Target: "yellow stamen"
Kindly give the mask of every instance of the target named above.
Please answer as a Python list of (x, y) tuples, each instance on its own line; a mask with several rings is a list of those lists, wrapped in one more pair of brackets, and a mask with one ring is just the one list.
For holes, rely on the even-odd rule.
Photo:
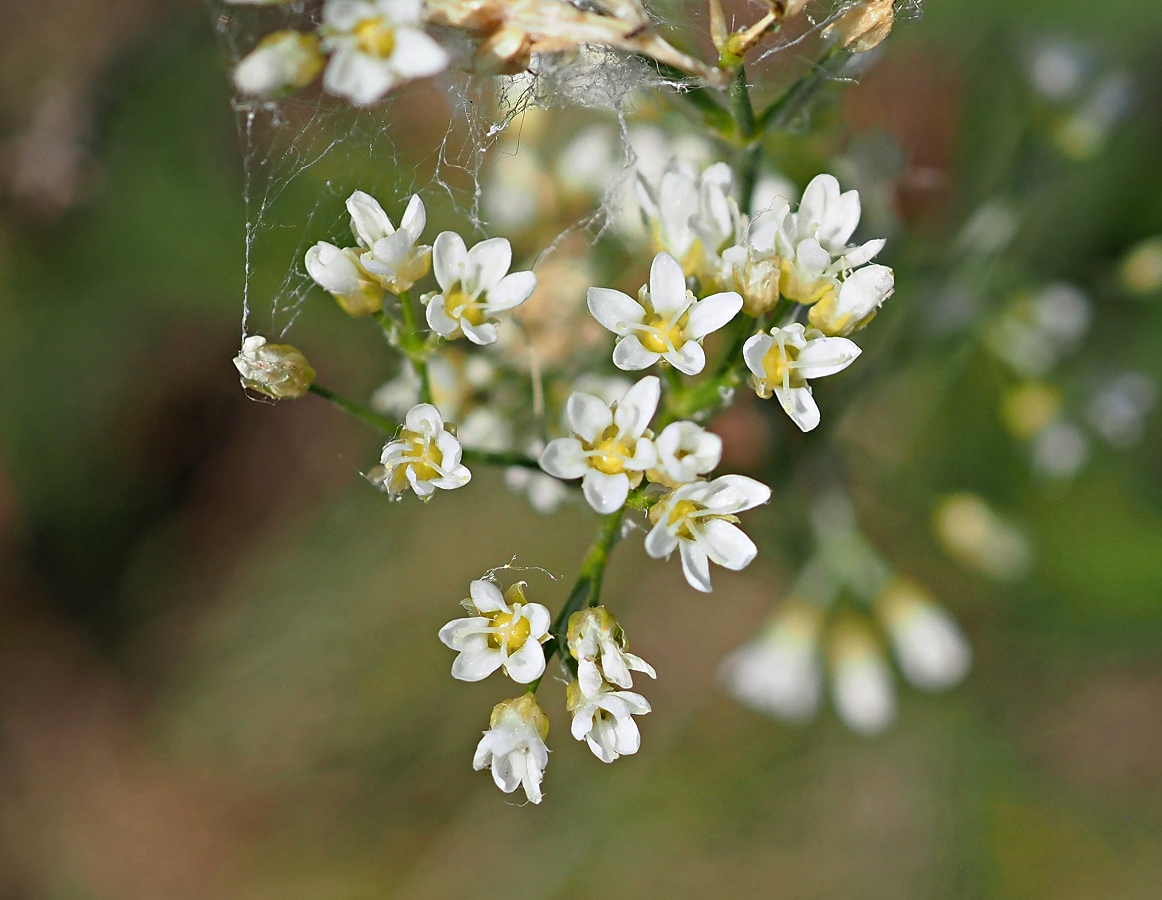
[(362, 20), (355, 27), (353, 31), (356, 37), (359, 49), (367, 54), (381, 58), (387, 58), (393, 53), (396, 42), (394, 30), (383, 17)]
[(592, 446), (585, 448), (596, 454), (589, 457), (589, 463), (592, 467), (605, 474), (612, 475), (625, 473), (624, 459), (633, 456), (633, 451), (624, 441), (619, 439), (619, 429), (614, 425), (610, 425)]

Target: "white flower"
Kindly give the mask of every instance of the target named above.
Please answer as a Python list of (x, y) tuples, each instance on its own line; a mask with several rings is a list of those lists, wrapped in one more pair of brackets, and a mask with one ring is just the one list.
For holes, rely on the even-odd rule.
[(516, 683), (527, 684), (541, 677), (545, 670), (546, 662), (541, 644), (549, 638), (551, 615), (546, 606), (526, 601), (523, 583), (512, 584), (504, 593), (490, 580), (474, 580), (470, 586), (471, 599), (463, 601), (464, 608), (472, 615), (448, 622), (439, 632), (441, 642), (459, 653), (452, 667), (452, 677), (469, 682), (482, 680), (501, 667)]
[(816, 713), (822, 692), (822, 675), (818, 645), (820, 618), (818, 609), (810, 604), (791, 602), (781, 610), (772, 627), (753, 641), (740, 648), (725, 660), (720, 669), (720, 678), (729, 692), (743, 704), (790, 721), (805, 721)]
[(457, 438), (445, 429), (443, 419), (438, 409), (430, 404), (418, 404), (407, 412), (404, 426), (397, 437), (385, 445), (381, 457), (382, 469), (371, 476), (371, 480), (382, 488), (395, 500), (410, 487), (421, 499), (429, 499), (436, 489), (450, 490), (465, 486), (471, 479), (471, 473), (461, 462), (462, 448)]
[(275, 399), (295, 399), (304, 395), (313, 381), (315, 372), (301, 352), (291, 345), (268, 344), (263, 336), (253, 335), (244, 339), (240, 352), (233, 362), (240, 375), (243, 386)]
[(356, 106), (366, 106), (375, 103), (400, 82), (432, 75), (444, 69), (448, 62), (448, 54), (420, 28), (421, 0), (328, 0), (322, 18), (323, 49), (333, 53), (324, 75), (324, 87), (329, 93), (346, 98)]
[(384, 288), (359, 266), (359, 252), (351, 248), (341, 249), (327, 242), (319, 242), (308, 250), (305, 256), (305, 263), (308, 273), (314, 281), (330, 293), (347, 313), (354, 316), (368, 315), (379, 311), (382, 307)]
[(866, 627), (853, 621), (846, 621), (837, 626), (831, 640), (832, 698), (839, 716), (848, 727), (857, 732), (870, 735), (880, 733), (892, 723), (896, 714), (896, 697), (890, 671), (874, 638)]
[(463, 446), (475, 450), (500, 453), (511, 449), (513, 444), (513, 424), (501, 411), (489, 406), (477, 406), (464, 416), (457, 429), (457, 435)]
[(797, 245), (803, 240), (812, 239), (833, 257), (844, 261), (846, 268), (853, 268), (870, 260), (881, 250), (885, 242), (881, 239), (869, 241), (857, 247), (847, 244), (860, 221), (861, 207), (858, 191), (852, 190), (841, 193), (837, 178), (828, 174), (821, 174), (813, 178), (804, 191), (797, 211), (783, 221), (783, 234), (791, 245)]
[(897, 661), (903, 674), (912, 685), (925, 690), (936, 691), (953, 687), (965, 677), (971, 664), (971, 648), (955, 620), (948, 612), (932, 602), (923, 590), (904, 579), (892, 578), (876, 597), (876, 607), (890, 637)]
[(366, 250), (359, 257), (360, 266), (385, 288), (397, 295), (411, 288), (414, 283), (428, 273), (431, 265), (431, 247), (417, 244), (426, 225), (426, 210), (418, 194), (411, 196), (397, 230), (377, 200), (362, 191), (355, 191), (347, 201), (347, 208), (351, 218), (351, 228), (361, 247)]
[(806, 331), (800, 323), (770, 330), (770, 334), (762, 332), (753, 336), (744, 344), (743, 357), (752, 374), (755, 390), (760, 397), (767, 398), (774, 393), (789, 416), (804, 431), (810, 431), (820, 423), (820, 413), (807, 381), (842, 371), (860, 355), (861, 349), (853, 342), (843, 337), (825, 337), (817, 331)]
[(607, 288), (590, 288), (587, 299), (589, 310), (601, 325), (619, 336), (613, 355), (614, 365), (623, 370), (641, 370), (663, 359), (685, 374), (692, 375), (702, 372), (706, 361), (701, 342), (706, 335), (726, 325), (742, 308), (742, 297), (734, 292), (716, 293), (698, 301), (686, 287), (682, 268), (670, 253), (660, 252), (655, 257), (651, 267), (649, 288), (643, 287), (636, 302), (625, 293)]
[(721, 252), (734, 244), (741, 221), (736, 202), (732, 196), (733, 178), (730, 168), (726, 163), (717, 163), (704, 170), (700, 176), (693, 175), (686, 166), (672, 164), (662, 175), (656, 189), (643, 178), (635, 183), (637, 199), (648, 219), (655, 250), (667, 252), (679, 261), (685, 274), (698, 277), (706, 287), (720, 282), (723, 269)]
[(566, 406), (566, 419), (574, 436), (555, 439), (547, 445), (539, 460), (541, 468), (550, 475), (566, 480), (581, 478), (584, 498), (596, 512), (603, 514), (613, 513), (624, 504), (630, 489), (641, 483), (644, 472), (656, 464), (656, 453), (647, 428), (655, 412), (660, 396), (660, 380), (655, 376), (647, 376), (635, 384), (619, 402), (609, 405), (593, 395), (576, 392), (569, 397)]
[(846, 336), (865, 326), (894, 291), (894, 274), (891, 268), (880, 265), (868, 265), (854, 271), (843, 281), (837, 295), (834, 291), (827, 294), (811, 307), (808, 317), (809, 324), (828, 336)]
[(648, 480), (672, 488), (695, 481), (701, 476), (706, 475), (718, 466), (722, 451), (722, 438), (692, 422), (680, 421), (667, 425), (654, 441), (658, 459), (657, 467), (647, 473)]
[(576, 740), (585, 740), (595, 756), (605, 763), (610, 763), (622, 756), (636, 753), (640, 746), (640, 732), (632, 716), (648, 714), (652, 709), (644, 697), (634, 692), (614, 690), (603, 684), (592, 694), (587, 694), (581, 689), (580, 682), (574, 681), (567, 686), (567, 710), (573, 714), (571, 733)]
[(490, 727), (477, 746), (473, 764), (477, 771), (490, 767), (496, 785), (506, 793), (512, 793), (519, 787), (523, 787), (529, 801), (539, 804), (543, 798), (540, 787), (548, 760), (549, 751), (546, 744), (549, 728), (548, 718), (538, 704), (533, 694), (525, 693), (521, 697), (503, 701), (495, 706), (491, 714)]
[(605, 608), (600, 606), (583, 609), (572, 614), (568, 623), (567, 642), (569, 651), (578, 664), (578, 686), (585, 696), (596, 696), (603, 683), (608, 683), (627, 690), (633, 686), (631, 671), (638, 671), (656, 679), (654, 668), (627, 650), (628, 642), (618, 622)]
[(246, 96), (267, 97), (308, 85), (321, 71), (325, 61), (320, 51), (318, 37), (290, 30), (269, 34), (245, 57), (239, 62), (234, 71), (234, 83), (238, 91)]
[(650, 520), (654, 524), (645, 541), (645, 550), (653, 558), (669, 558), (675, 548), (679, 549), (684, 573), (690, 585), (700, 591), (711, 592), (709, 561), (735, 571), (747, 567), (757, 554), (755, 545), (736, 524), (736, 514), (770, 501), (770, 489), (756, 480), (740, 475), (726, 475), (712, 481), (683, 485), (662, 498), (650, 509)]
[(447, 339), (464, 336), (477, 345), (493, 344), (497, 339), (497, 327), (492, 315), (518, 306), (530, 296), (536, 286), (536, 276), (529, 270), (507, 274), (511, 261), (511, 246), (505, 238), (486, 239), (468, 250), (460, 236), (452, 232), (443, 232), (436, 238), (433, 254), (433, 269), (442, 292), (426, 295), (423, 299), (427, 306), (427, 322), (434, 331)]

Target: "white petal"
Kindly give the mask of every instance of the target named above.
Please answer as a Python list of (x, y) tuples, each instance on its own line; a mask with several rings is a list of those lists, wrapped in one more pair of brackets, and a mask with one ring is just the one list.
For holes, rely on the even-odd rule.
[(470, 598), (476, 609), (483, 613), (508, 612), (509, 608), (498, 586), (494, 583), (485, 579), (478, 579), (470, 582)]
[(462, 331), (469, 341), (477, 345), (482, 346), (493, 344), (498, 340), (498, 330), (494, 323), (485, 321), (478, 325), (474, 325), (465, 319), (461, 319), (459, 324)]
[(868, 241), (845, 254), (843, 258), (843, 264), (845, 268), (855, 268), (863, 265), (877, 255), (882, 250), (886, 243), (885, 239), (875, 239)]
[(679, 543), (683, 572), (689, 584), (697, 590), (704, 592), (711, 592), (712, 588), (710, 580), (709, 563), (707, 555), (695, 542), (684, 540)]
[(539, 465), (547, 473), (557, 478), (568, 480), (583, 477), (590, 469), (585, 457), (582, 443), (573, 437), (556, 439), (550, 442), (540, 456)]
[(840, 192), (839, 184), (836, 178), (829, 174), (824, 173), (817, 176), (810, 181), (804, 190), (798, 210), (798, 216), (801, 221), (817, 223), (822, 222), (826, 215), (830, 201), (838, 199)]
[(623, 433), (637, 437), (645, 431), (656, 410), (660, 397), (660, 380), (655, 376), (646, 376), (627, 391), (620, 402), (614, 415), (614, 422)]
[(675, 258), (666, 252), (660, 252), (655, 257), (651, 265), (650, 278), (650, 302), (656, 312), (666, 315), (683, 310), (687, 305), (685, 277), (681, 266)]
[(493, 238), (478, 243), (467, 252), (464, 280), (465, 290), (474, 296), (480, 291), (486, 291), (496, 286), (508, 271), (511, 261), (511, 246), (508, 240), (503, 238)]
[(848, 190), (828, 205), (826, 220), (821, 224), (818, 239), (828, 250), (836, 253), (841, 252), (858, 225), (861, 213), (859, 193), (855, 190)]
[(724, 292), (711, 295), (697, 302), (690, 311), (690, 316), (685, 332), (690, 337), (700, 338), (725, 326), (742, 310), (743, 299), (737, 292)]
[(499, 650), (486, 649), (473, 652), (462, 652), (453, 663), (451, 673), (455, 679), (469, 682), (475, 682), (485, 679), (499, 668), (505, 661), (505, 655)]
[(395, 229), (379, 202), (372, 196), (362, 191), (356, 191), (347, 199), (346, 206), (351, 218), (351, 230), (361, 246), (371, 249), (377, 241), (394, 233)]
[(700, 344), (693, 340), (689, 340), (684, 343), (681, 348), (676, 351), (663, 354), (664, 358), (675, 368), (687, 375), (696, 375), (704, 369), (706, 361), (705, 353)]
[(755, 479), (740, 475), (724, 475), (707, 484), (703, 502), (716, 513), (731, 514), (748, 510), (768, 502), (771, 496), (771, 489)]
[(482, 630), (490, 627), (490, 620), (485, 617), (476, 616), (452, 620), (440, 629), (438, 636), (439, 640), (446, 646), (453, 649), (467, 649), (463, 643), (471, 636), (478, 636), (486, 639), (485, 635), (481, 634)]
[(760, 332), (747, 340), (743, 348), (743, 358), (749, 370), (758, 378), (765, 379), (766, 375), (763, 361), (774, 341), (772, 337), (764, 332)]
[(426, 209), (418, 194), (414, 194), (410, 199), (407, 207), (400, 221), (400, 230), (407, 233), (412, 243), (418, 241), (426, 225)]
[(505, 276), (493, 287), (487, 292), (487, 308), (490, 313), (507, 310), (520, 305), (533, 293), (537, 282), (536, 275), (530, 271), (514, 272)]
[(652, 441), (643, 437), (637, 440), (633, 456), (624, 460), (624, 467), (633, 471), (644, 471), (653, 468), (657, 465), (657, 453)]
[(589, 706), (587, 710), (584, 706), (575, 711), (570, 728), (572, 736), (577, 740), (584, 740), (593, 728), (596, 707)]
[(438, 408), (431, 404), (421, 403), (412, 407), (405, 416), (405, 426), (411, 431), (424, 434), (435, 435), (443, 430), (443, 420)]
[(640, 749), (640, 731), (634, 719), (628, 715), (616, 720), (616, 745), (619, 755), (632, 755)]
[(655, 363), (660, 359), (661, 355), (645, 348), (635, 334), (629, 334), (619, 340), (615, 346), (612, 359), (615, 366), (624, 371), (637, 371), (647, 368)]
[(810, 387), (784, 389), (776, 386), (775, 393), (784, 410), (801, 430), (805, 432), (813, 430), (820, 423), (820, 413), (818, 407), (812, 396)]
[(644, 308), (630, 297), (622, 292), (608, 288), (590, 287), (587, 296), (587, 303), (589, 311), (602, 326), (615, 334), (622, 335), (627, 333), (631, 324), (637, 324), (643, 321), (646, 314)]
[(850, 315), (857, 321), (869, 315), (881, 305), (892, 293), (894, 286), (894, 273), (889, 267), (878, 265), (868, 265), (851, 273), (841, 286), (837, 301), (837, 310), (840, 315)]
[(411, 79), (425, 77), (443, 70), (448, 65), (448, 55), (441, 46), (424, 32), (414, 28), (396, 28), (396, 45), (389, 59), (390, 66), (404, 79)]
[(462, 279), (467, 259), (467, 250), (461, 237), (453, 232), (446, 231), (438, 235), (433, 246), (433, 271), (440, 286), (444, 291), (450, 290)]
[(330, 293), (340, 295), (350, 294), (358, 290), (360, 281), (358, 268), (353, 260), (336, 246), (326, 242), (319, 242), (308, 250), (305, 256), (305, 266), (312, 279)]
[(628, 495), (630, 485), (628, 476), (624, 474), (609, 475), (590, 468), (584, 477), (582, 486), (585, 499), (594, 510), (600, 514), (610, 514), (623, 506)]
[(799, 374), (808, 379), (824, 377), (841, 371), (850, 365), (862, 352), (860, 347), (849, 339), (840, 337), (814, 338), (800, 351), (795, 363), (795, 369)]
[(679, 539), (666, 528), (666, 523), (663, 521), (654, 526), (645, 537), (645, 550), (650, 557), (657, 559), (668, 558), (679, 544)]
[(699, 536), (711, 560), (717, 564), (732, 570), (740, 570), (750, 564), (758, 553), (754, 542), (739, 528), (726, 520), (715, 519), (707, 522), (701, 526)]
[(802, 271), (806, 277), (820, 277), (824, 271), (830, 267), (832, 259), (829, 251), (823, 248), (818, 241), (810, 237), (802, 241), (796, 246), (795, 266)]
[(521, 610), (530, 623), (530, 640), (539, 642), (541, 638), (548, 634), (551, 623), (551, 613), (543, 604), (529, 603)]
[(397, 82), (394, 72), (381, 60), (352, 49), (338, 49), (334, 53), (324, 73), (324, 87), (329, 93), (346, 98), (355, 106), (368, 106), (380, 100)]
[(573, 432), (591, 444), (613, 423), (613, 416), (607, 404), (598, 397), (582, 392), (573, 392), (566, 403), (566, 417)]
[(509, 657), (505, 663), (505, 671), (514, 682), (521, 684), (528, 684), (540, 677), (545, 672), (546, 664), (543, 647), (537, 642), (530, 639), (523, 644), (519, 651)]

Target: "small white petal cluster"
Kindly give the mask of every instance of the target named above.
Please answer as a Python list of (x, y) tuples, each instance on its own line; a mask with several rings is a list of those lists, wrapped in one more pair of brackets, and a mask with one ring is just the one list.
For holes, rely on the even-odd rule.
[(274, 32), (267, 36), (236, 66), (233, 78), (236, 89), (243, 95), (254, 97), (271, 97), (305, 86), (315, 79), (325, 63), (318, 37), (291, 30)]
[(424, 295), (422, 299), (427, 308), (427, 322), (435, 333), (449, 339), (465, 337), (474, 344), (485, 345), (496, 343), (498, 336), (494, 314), (515, 308), (529, 298), (536, 286), (536, 275), (529, 271), (509, 273), (512, 253), (508, 239), (496, 238), (483, 241), (468, 249), (460, 236), (452, 232), (443, 232), (436, 239), (433, 252), (433, 270), (441, 291)]
[(571, 731), (575, 739), (585, 741), (595, 756), (607, 763), (636, 752), (640, 746), (640, 731), (632, 716), (648, 714), (652, 709), (644, 697), (628, 689), (633, 686), (631, 671), (638, 671), (656, 678), (655, 670), (642, 659), (628, 652), (625, 634), (614, 617), (602, 606), (579, 610), (570, 617), (567, 641), (569, 650), (577, 665), (577, 679), (567, 686), (567, 708), (573, 715)]
[(931, 691), (945, 690), (960, 683), (970, 668), (972, 657), (971, 648), (955, 619), (944, 609), (939, 606), (918, 586), (904, 579), (896, 577), (891, 579), (881, 590), (876, 600), (877, 612), (888, 633), (896, 659), (905, 678), (916, 688)]
[(439, 632), (441, 642), (459, 653), (452, 667), (452, 676), (460, 680), (472, 682), (482, 680), (500, 668), (517, 683), (528, 684), (543, 676), (546, 664), (542, 645), (549, 637), (551, 614), (544, 605), (527, 602), (524, 583), (513, 584), (503, 594), (494, 582), (482, 579), (473, 581), (470, 586), (470, 598), (462, 602), (470, 616), (448, 622)]
[(775, 395), (786, 412), (802, 431), (810, 431), (820, 423), (820, 411), (807, 381), (834, 374), (846, 368), (860, 355), (861, 349), (851, 340), (841, 337), (826, 337), (817, 329), (806, 330), (802, 324), (794, 323), (784, 327), (773, 327), (768, 334), (760, 332), (746, 341), (743, 351), (744, 360), (753, 377), (753, 383), (758, 396), (765, 398)]
[(327, 242), (320, 242), (311, 247), (305, 255), (305, 266), (312, 279), (331, 294), (348, 314), (358, 316), (379, 312), (382, 307), (384, 291), (399, 295), (428, 273), (431, 263), (431, 248), (418, 243), (426, 223), (426, 211), (418, 195), (412, 195), (397, 230), (377, 200), (364, 192), (356, 190), (347, 201), (352, 232), (359, 245), (354, 248), (340, 248)]
[(433, 404), (417, 404), (406, 415), (404, 425), (397, 436), (384, 446), (381, 457), (381, 469), (371, 474), (370, 479), (393, 499), (399, 499), (409, 488), (421, 499), (428, 500), (437, 489), (450, 490), (462, 487), (470, 481), (471, 473), (461, 462), (462, 448), (458, 439), (446, 429), (440, 411)]
[(323, 49), (332, 54), (324, 76), (324, 87), (330, 93), (345, 98), (357, 106), (368, 106), (378, 101), (400, 83), (436, 74), (445, 68), (449, 60), (447, 52), (421, 29), (422, 0), (328, 0), (323, 12), (321, 33)]
[(771, 494), (770, 488), (747, 476), (725, 475), (710, 481), (701, 481), (683, 485), (668, 493), (650, 509), (650, 520), (653, 526), (646, 538), (645, 549), (652, 558), (668, 558), (675, 549), (679, 550), (684, 574), (689, 584), (700, 592), (712, 591), (709, 566), (710, 562), (735, 571), (746, 568), (758, 553), (753, 541), (737, 526), (737, 514), (768, 502)]
[(651, 267), (649, 286), (641, 288), (638, 301), (617, 290), (594, 287), (588, 291), (588, 307), (595, 319), (604, 327), (619, 337), (613, 355), (613, 363), (622, 370), (642, 370), (662, 359), (686, 375), (696, 375), (705, 368), (706, 358), (702, 346), (702, 338), (730, 322), (742, 308), (742, 297), (734, 292), (716, 293), (699, 300), (687, 289), (682, 267), (672, 255), (664, 251), (656, 254)]
[(539, 804), (543, 798), (541, 786), (549, 752), (546, 742), (549, 730), (549, 720), (531, 692), (502, 702), (495, 706), (491, 715), (490, 726), (477, 746), (473, 764), (477, 771), (490, 767), (495, 784), (506, 793), (514, 793), (518, 787), (523, 787), (528, 801)]
[(853, 618), (840, 623), (833, 629), (829, 647), (832, 699), (839, 716), (848, 727), (861, 734), (872, 735), (881, 733), (891, 725), (897, 714), (896, 694), (890, 670), (878, 643), (871, 631), (865, 624)]

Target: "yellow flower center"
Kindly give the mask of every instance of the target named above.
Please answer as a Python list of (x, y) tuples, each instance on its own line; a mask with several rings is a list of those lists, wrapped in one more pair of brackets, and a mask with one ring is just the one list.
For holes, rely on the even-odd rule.
[(770, 388), (781, 387), (797, 388), (802, 387), (807, 383), (797, 372), (793, 364), (798, 355), (798, 349), (793, 346), (781, 344), (776, 340), (764, 356), (762, 362), (766, 386)]
[(524, 645), (531, 635), (531, 625), (528, 619), (519, 615), (521, 605), (517, 604), (513, 613), (498, 612), (492, 616), (491, 627), (499, 630), (488, 635), (488, 646), (493, 649), (499, 649), (506, 641), (508, 654), (516, 653)]
[(686, 342), (682, 335), (689, 318), (688, 313), (683, 313), (676, 322), (671, 322), (669, 318), (655, 312), (649, 312), (642, 326), (645, 330), (639, 335), (639, 339), (644, 347), (652, 352), (661, 354), (680, 347)]
[(705, 509), (705, 507), (690, 500), (683, 500), (673, 504), (666, 521), (669, 526), (679, 525), (676, 534), (680, 539), (693, 540), (694, 538), (688, 524), (687, 517)]
[(384, 17), (361, 20), (353, 30), (360, 50), (367, 54), (381, 58), (387, 58), (393, 53), (396, 43), (396, 39), (394, 30)]
[(614, 425), (610, 425), (592, 446), (585, 447), (593, 453), (589, 458), (589, 465), (601, 472), (610, 475), (625, 473), (624, 458), (633, 456), (633, 450), (623, 439), (619, 439), (619, 429)]
[(442, 452), (434, 442), (429, 442), (426, 436), (415, 432), (404, 430), (401, 437), (409, 449), (405, 458), (412, 469), (417, 479), (424, 481), (433, 480), (442, 476), (437, 467), (442, 466), (443, 458)]
[(457, 283), (446, 293), (446, 307), (450, 316), (454, 318), (460, 318), (469, 322), (472, 326), (477, 327), (484, 323), (486, 319), (486, 314), (478, 299), (474, 300), (462, 290), (461, 284)]
[(783, 259), (780, 264), (780, 272), (779, 287), (781, 295), (804, 305), (811, 305), (827, 297), (834, 294), (834, 286), (830, 279), (822, 278), (816, 281), (806, 281), (801, 279), (795, 270), (793, 262), (787, 259)]

